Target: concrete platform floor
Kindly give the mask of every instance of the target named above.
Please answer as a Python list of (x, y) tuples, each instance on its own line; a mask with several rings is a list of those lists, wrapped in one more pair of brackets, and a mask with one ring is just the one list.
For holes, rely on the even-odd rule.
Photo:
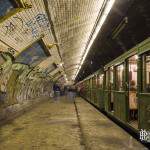
[(63, 97), (58, 101), (52, 101), (54, 100), (45, 101), (28, 112), (8, 123), (0, 127), (0, 150), (129, 150), (147, 150), (144, 146), (139, 143), (127, 133), (110, 120), (81, 98), (76, 98), (75, 104), (71, 102), (64, 97)]

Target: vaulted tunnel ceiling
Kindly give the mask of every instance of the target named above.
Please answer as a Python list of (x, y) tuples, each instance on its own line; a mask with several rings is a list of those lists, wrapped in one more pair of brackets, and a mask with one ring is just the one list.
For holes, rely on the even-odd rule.
[[(98, 18), (103, 8), (107, 1), (105, 0), (23, 0), (14, 5), (15, 1), (7, 0), (7, 3), (1, 3), (1, 12), (8, 7), (8, 8), (4, 14), (1, 14), (0, 33), (0, 51), (4, 52), (8, 52), (12, 54), (15, 58), (17, 63), (22, 63), (36, 68), (34, 69), (48, 74), (52, 77), (51, 70), (53, 71), (53, 67), (51, 64), (57, 65), (57, 68), (55, 68), (59, 73), (59, 71), (69, 80), (73, 80), (78, 69), (85, 50), (85, 47), (94, 28)], [(31, 46), (35, 43), (35, 46), (40, 39), (42, 43), (44, 43), (45, 47), (50, 54), (49, 56), (45, 56), (35, 63), (37, 66), (33, 65), (34, 60), (39, 59), (41, 52), (37, 51), (39, 55), (36, 55), (31, 52), (35, 47)], [(68, 71), (68, 66), (74, 65), (75, 64), (77, 65), (70, 70), (72, 71)], [(32, 55), (31, 59), (23, 59), (23, 57), (30, 57)], [(29, 54), (26, 54), (26, 48), (27, 50)], [(12, 7), (17, 7), (17, 9)], [(12, 10), (14, 11), (12, 14)], [(47, 69), (50, 67), (51, 69)]]
[[(104, 65), (136, 44), (149, 36), (150, 24), (149, 18), (150, 11), (149, 13), (150, 1), (148, 0), (76, 0), (26, 0), (18, 1), (17, 9), (12, 7), (15, 5), (9, 6), (10, 0), (6, 0), (8, 3), (1, 3), (1, 10), (8, 5), (5, 14), (1, 13), (0, 16), (0, 51), (11, 54), (14, 58), (14, 63), (20, 63), (30, 66), (33, 74), (37, 74), (40, 77), (45, 77), (47, 76), (55, 81), (60, 80), (64, 82), (70, 80), (74, 80), (76, 75), (78, 75), (76, 81), (78, 81), (100, 68)], [(81, 66), (81, 62), (85, 53), (86, 48), (93, 33), (94, 33), (98, 23), (105, 9), (107, 3), (112, 1), (115, 2), (94, 43), (87, 58), (85, 60), (79, 74), (77, 72)], [(125, 27), (118, 34), (116, 30), (120, 23), (125, 24)], [(15, 4), (15, 0), (11, 1)], [(35, 51), (35, 47), (39, 50)], [(28, 59), (24, 59), (25, 56)], [(19, 61), (17, 62), (19, 56)], [(41, 51), (44, 50), (44, 53)]]

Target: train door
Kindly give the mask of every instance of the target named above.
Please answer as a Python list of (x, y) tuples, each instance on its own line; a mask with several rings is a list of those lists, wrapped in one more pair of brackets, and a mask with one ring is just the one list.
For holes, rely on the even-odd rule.
[(112, 112), (113, 114), (114, 108), (114, 95), (113, 90), (114, 84), (113, 86), (114, 82), (114, 69), (115, 68), (111, 67), (106, 71), (105, 76), (106, 76), (105, 79), (105, 88), (104, 95), (105, 103), (105, 107), (106, 111)]
[(127, 121), (128, 112), (127, 107), (128, 109), (127, 104), (127, 96), (126, 92), (127, 93), (125, 89), (125, 76), (126, 66), (124, 62), (116, 66), (115, 67), (115, 83), (114, 98), (114, 115), (121, 120), (125, 122)]
[(98, 82), (98, 75), (96, 73), (96, 106), (99, 107), (99, 90), (98, 87), (99, 89)]
[(104, 98), (103, 96), (104, 100), (104, 106), (106, 107), (104, 107), (107, 112), (111, 110), (110, 109), (109, 97), (110, 93), (109, 95), (109, 69), (105, 71), (105, 78), (104, 91)]
[(94, 74), (93, 81), (93, 99), (95, 106), (97, 103), (97, 94), (96, 96), (97, 92), (96, 81), (96, 76)]
[(109, 83), (110, 81), (109, 85), (110, 83), (109, 89), (110, 87), (110, 98), (109, 96), (110, 104), (110, 110), (113, 114), (114, 110), (114, 92), (113, 94), (114, 86), (114, 69), (112, 66), (110, 69), (110, 79)]
[(90, 82), (92, 82), (91, 95), (92, 104), (94, 104), (95, 99), (94, 98), (94, 77), (91, 78), (92, 81)]
[(128, 93), (129, 109), (129, 123), (132, 125), (137, 128), (138, 122), (137, 123), (138, 118), (138, 114), (137, 99), (137, 64), (138, 66), (137, 61), (137, 55), (135, 55), (133, 56), (128, 59), (128, 86), (129, 84), (128, 89)]
[(98, 92), (98, 106), (100, 109), (104, 109), (104, 104), (103, 91), (104, 93), (103, 89), (103, 85), (104, 75), (103, 74), (99, 74), (97, 77), (98, 90), (97, 94)]
[(88, 79), (87, 82), (88, 86), (87, 91), (87, 99), (91, 98), (90, 97), (90, 79)]
[[(147, 51), (149, 52), (143, 54), (138, 60), (139, 64), (138, 69), (138, 80), (139, 78), (138, 87), (138, 113), (139, 129), (143, 129), (150, 130), (150, 51)], [(139, 77), (140, 76), (142, 77)]]
[(89, 79), (90, 81), (89, 80), (90, 84), (90, 97), (88, 98), (91, 103), (92, 103), (92, 87), (93, 89), (92, 85), (93, 87), (92, 82), (92, 78)]

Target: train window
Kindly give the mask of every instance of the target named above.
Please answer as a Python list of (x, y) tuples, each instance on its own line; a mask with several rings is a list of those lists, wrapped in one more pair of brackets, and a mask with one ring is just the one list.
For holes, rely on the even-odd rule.
[(146, 86), (146, 92), (149, 92), (150, 94), (150, 55), (149, 53), (146, 57), (146, 63), (145, 61), (146, 65), (145, 63), (146, 67), (146, 83), (145, 88)]
[(112, 111), (115, 109), (113, 108), (114, 104), (113, 106), (114, 100), (114, 93), (112, 92), (114, 85), (114, 68), (113, 65), (110, 69), (110, 87), (109, 87), (111, 91), (110, 92), (110, 110)]
[(92, 87), (92, 78), (89, 79), (89, 85), (91, 89)]
[(133, 56), (129, 59), (129, 87), (131, 91), (136, 91), (137, 87), (137, 60), (136, 56), (137, 55)]
[(92, 79), (92, 87), (96, 87), (96, 78), (95, 75)]
[(137, 120), (137, 95), (136, 97), (137, 89), (137, 55), (133, 55), (135, 56), (130, 57), (128, 61), (129, 65), (129, 70), (128, 68), (129, 74), (129, 102), (130, 116), (130, 120)]
[(85, 83), (85, 87), (88, 88), (88, 80), (86, 80)]
[(110, 69), (110, 85), (111, 91), (113, 89), (114, 77), (114, 68), (112, 66)]
[(87, 82), (88, 84), (88, 88), (90, 88), (90, 79), (88, 79)]
[(84, 82), (83, 83), (84, 88), (86, 88), (87, 84), (86, 85), (86, 81)]
[(98, 87), (98, 76), (96, 74), (96, 87)]
[(116, 90), (121, 91), (123, 91), (123, 79), (124, 65), (122, 64), (116, 67)]
[(97, 87), (97, 76), (94, 76), (94, 79), (95, 87)]
[(104, 88), (109, 89), (109, 70), (107, 70), (106, 73), (106, 86), (105, 84), (106, 87)]
[(99, 88), (103, 88), (103, 75), (99, 75), (98, 78), (98, 86)]

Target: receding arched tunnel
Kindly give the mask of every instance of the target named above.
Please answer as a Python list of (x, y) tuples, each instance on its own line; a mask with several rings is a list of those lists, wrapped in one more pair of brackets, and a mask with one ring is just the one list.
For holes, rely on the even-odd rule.
[(89, 149), (99, 150), (108, 149), (137, 149), (141, 150), (149, 146), (150, 140), (150, 0), (0, 0), (0, 150), (39, 149), (58, 150)]
[(35, 101), (39, 98), (45, 97), (47, 96), (48, 97), (50, 92), (52, 91), (52, 87), (53, 83), (50, 76), (48, 76), (45, 72), (39, 71), (41, 70), (37, 67), (32, 67), (26, 64), (15, 62), (16, 61), (12, 55), (10, 53), (2, 52), (0, 55), (1, 64), (0, 71), (0, 78), (1, 76), (0, 83), (1, 87), (0, 94), (0, 112), (1, 110), (0, 117), (2, 119), (6, 119), (7, 113), (7, 109), (9, 109), (9, 115), (15, 111), (18, 111), (27, 104)]

